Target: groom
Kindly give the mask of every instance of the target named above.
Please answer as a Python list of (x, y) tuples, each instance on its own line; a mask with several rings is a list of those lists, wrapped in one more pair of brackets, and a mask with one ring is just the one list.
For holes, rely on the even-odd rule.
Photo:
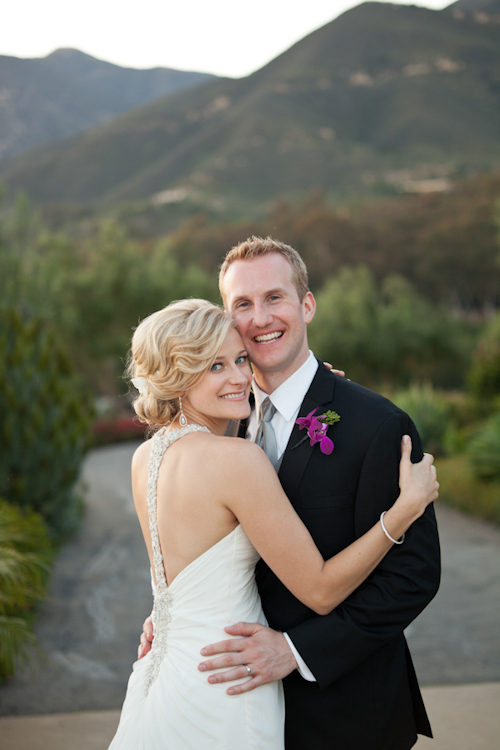
[[(308, 352), (307, 325), (315, 314), (315, 300), (308, 288), (307, 269), (294, 248), (270, 239), (252, 237), (229, 251), (220, 271), (220, 288), (225, 307), (233, 313), (253, 367), (255, 408), (239, 434), (255, 440), (260, 405), (268, 395), (276, 410), (271, 420), (276, 439), (280, 482), (326, 560), (366, 532), (393, 503), (399, 494), (398, 479), (401, 437), (410, 433), (416, 461), (422, 456), (420, 439), (409, 417), (381, 396), (332, 374)], [(270, 681), (283, 679), (286, 711), (286, 750), (407, 750), (415, 744), (418, 734), (432, 735), (403, 631), (434, 597), (439, 585), (439, 544), (433, 508), (429, 508), (407, 533), (403, 544), (394, 547), (368, 579), (347, 600), (328, 615), (320, 617), (296, 600), (262, 561), (258, 564), (256, 574), (263, 607), (270, 627), (241, 623), (225, 629), (232, 635), (243, 636), (206, 647), (200, 670), (226, 669), (209, 677), (210, 682), (224, 682), (247, 672), (247, 664), (253, 678), (233, 690), (241, 693)], [(322, 454), (319, 445), (311, 446), (294, 421), (317, 408), (317, 416), (331, 409), (340, 415), (340, 421), (327, 429), (336, 447), (331, 455)]]

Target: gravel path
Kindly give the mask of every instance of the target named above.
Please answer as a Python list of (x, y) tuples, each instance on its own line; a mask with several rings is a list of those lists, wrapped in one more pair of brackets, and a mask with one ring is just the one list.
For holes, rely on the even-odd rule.
[[(50, 599), (41, 608), (35, 629), (46, 656), (31, 674), (22, 675), (0, 687), (0, 715), (7, 716), (75, 711), (116, 709), (121, 707), (143, 620), (151, 610), (148, 558), (131, 499), (130, 462), (135, 444), (94, 449), (85, 462), (84, 478), (88, 488), (86, 517), (80, 531), (63, 549), (55, 565)], [(468, 518), (446, 507), (437, 506), (443, 552), (443, 577), (441, 589), (436, 599), (407, 631), (421, 685), (450, 685), (500, 681), (500, 534), (500, 530), (488, 524)]]

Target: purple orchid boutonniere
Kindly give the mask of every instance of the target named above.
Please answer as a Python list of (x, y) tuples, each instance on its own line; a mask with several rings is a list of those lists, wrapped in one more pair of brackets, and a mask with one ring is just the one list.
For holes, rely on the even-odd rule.
[(318, 408), (318, 406), (305, 417), (299, 418), (296, 421), (300, 429), (306, 429), (310, 442), (311, 447), (319, 442), (321, 452), (327, 455), (331, 454), (334, 448), (334, 443), (326, 434), (329, 426), (334, 424), (340, 420), (340, 416), (335, 411), (328, 411), (324, 414), (316, 417), (314, 415)]

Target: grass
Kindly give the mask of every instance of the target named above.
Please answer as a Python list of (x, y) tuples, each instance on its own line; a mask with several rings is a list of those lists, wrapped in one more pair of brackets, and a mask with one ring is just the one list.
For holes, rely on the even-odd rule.
[(475, 477), (467, 456), (460, 455), (455, 457), (436, 459), (436, 464), (440, 486), (439, 502), (443, 502), (457, 509), (466, 513), (500, 525), (500, 483), (495, 481), (488, 482), (479, 480)]

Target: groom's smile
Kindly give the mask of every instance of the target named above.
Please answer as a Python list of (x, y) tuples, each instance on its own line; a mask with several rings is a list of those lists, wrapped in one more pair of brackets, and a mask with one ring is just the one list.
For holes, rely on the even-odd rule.
[(273, 331), (275, 332), (264, 334), (259, 335), (253, 338), (258, 344), (262, 344), (267, 345), (272, 343), (283, 336), (283, 331)]

